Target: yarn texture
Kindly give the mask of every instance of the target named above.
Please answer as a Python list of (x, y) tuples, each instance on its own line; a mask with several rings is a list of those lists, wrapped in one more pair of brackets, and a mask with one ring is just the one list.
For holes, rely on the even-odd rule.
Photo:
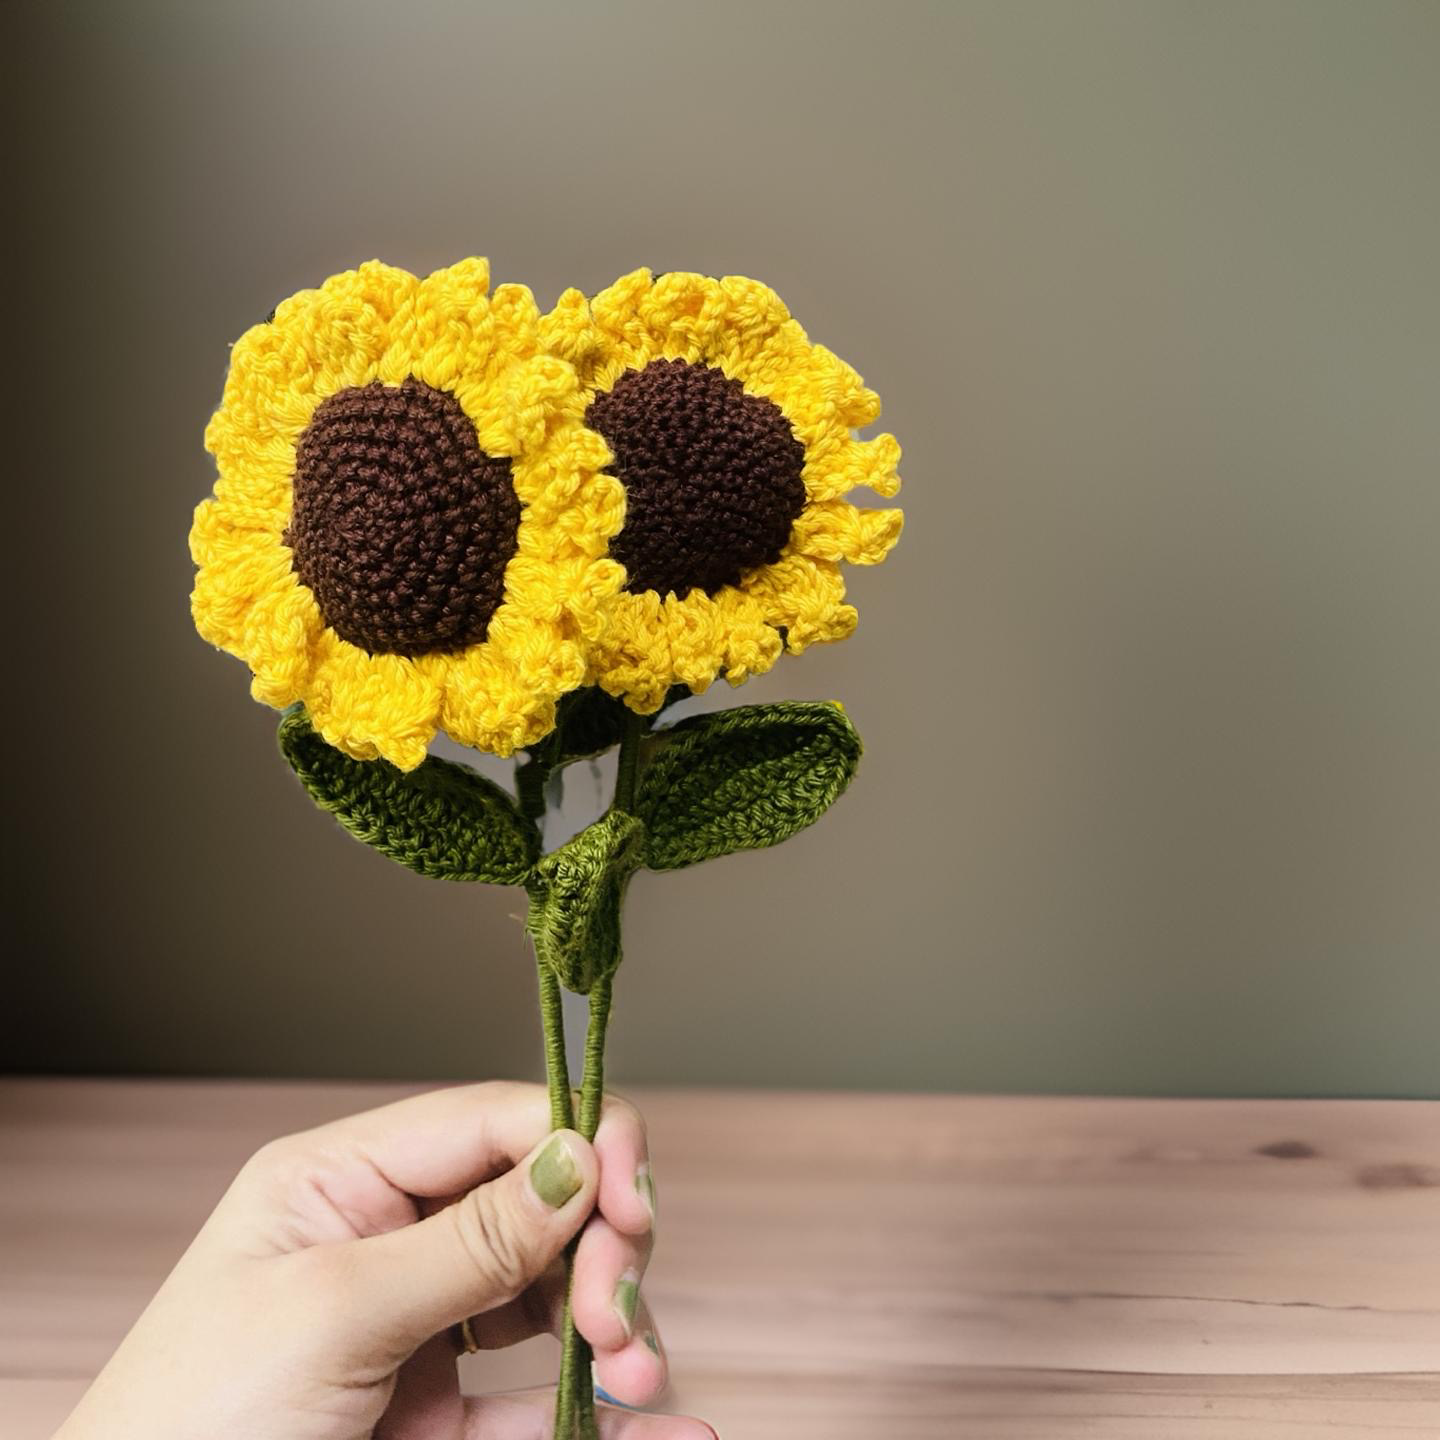
[[(605, 629), (589, 650), (589, 679), (642, 713), (653, 713), (677, 682), (700, 694), (721, 674), (735, 686), (771, 668), (781, 655), (849, 636), (859, 618), (846, 597), (841, 564), (879, 564), (898, 540), (904, 521), (899, 509), (863, 509), (845, 498), (858, 486), (888, 498), (898, 493), (900, 446), (888, 433), (863, 441), (853, 432), (876, 422), (881, 403), (855, 370), (822, 345), (813, 343), (772, 289), (752, 279), (672, 272), (657, 277), (642, 268), (589, 298), (568, 290), (541, 324), (545, 345), (574, 364), (587, 397), (587, 420), (609, 440), (616, 457), (606, 470), (627, 484), (627, 520), (611, 549), (627, 566), (627, 587), (607, 602)], [(776, 422), (787, 427), (800, 468), (798, 488), (789, 488), (789, 450)], [(736, 383), (740, 400), (721, 399), (714, 374)], [(664, 402), (653, 365), (669, 362)], [(647, 407), (634, 394), (641, 385), (655, 397)], [(692, 528), (684, 517), (704, 517)]]
[(397, 388), (373, 383), (341, 390), (318, 406), (298, 444), (292, 516), (282, 538), (292, 551), (294, 570), (315, 596), (326, 622), (345, 640), (372, 654), (450, 653), (485, 640), (490, 620), (503, 601), (505, 569), (517, 548), (520, 509), (507, 460), (482, 453), (473, 427), (454, 397), (410, 377)]
[[(778, 702), (674, 718), (669, 709), (724, 676), (732, 685), (855, 627), (840, 566), (883, 561), (902, 531), (900, 510), (859, 508), (846, 497), (860, 485), (885, 498), (897, 493), (899, 448), (892, 437), (857, 438), (879, 415), (879, 400), (848, 365), (808, 338), (773, 291), (753, 280), (637, 271), (590, 298), (570, 290), (543, 316), (525, 286), (490, 287), (486, 262), (472, 258), (422, 279), (373, 261), (286, 300), (235, 344), (220, 407), (205, 434), (219, 471), (212, 496), (197, 507), (189, 543), (198, 569), (190, 605), (201, 636), (248, 663), (254, 698), (280, 710), (278, 748), (310, 799), (356, 840), (423, 877), (524, 887), (537, 977), (552, 1124), (595, 1136), (603, 1101), (605, 1040), (622, 950), (622, 911), (631, 878), (778, 844), (817, 821), (851, 783), (863, 753), (859, 736), (839, 702)], [(616, 752), (613, 802), (598, 820), (546, 854), (542, 823), (568, 765)], [(555, 1440), (599, 1440), (590, 1359), (566, 1295)], [(427, 753), (441, 729), (461, 744), (515, 760), (513, 793), (473, 769)], [(563, 989), (590, 997), (579, 1099), (571, 1089), (564, 1036)]]
[(658, 735), (655, 753), (644, 773), (636, 810), (647, 828), (645, 864), (653, 870), (676, 869), (730, 853), (774, 846), (815, 822), (832, 805), (853, 778), (862, 753), (860, 737), (837, 704), (789, 702), (731, 709), (691, 718)]
[[(610, 457), (603, 438), (582, 424), (586, 399), (573, 366), (540, 348), (540, 313), (527, 287), (503, 284), (490, 294), (487, 262), (474, 258), (424, 278), (372, 261), (283, 301), (234, 345), (221, 404), (205, 434), (219, 472), (213, 494), (195, 512), (190, 548), (198, 568), (191, 608), (201, 636), (250, 665), (254, 698), (279, 709), (300, 701), (326, 742), (359, 760), (387, 759), (406, 771), (418, 766), (438, 729), (465, 745), (504, 756), (538, 740), (553, 726), (556, 701), (587, 678), (587, 646), (603, 625), (604, 602), (625, 580), (607, 549), (624, 516), (624, 486), (600, 470)], [(396, 392), (375, 404), (374, 386)]]
[(416, 873), (433, 878), (511, 885), (527, 884), (541, 851), (540, 834), (532, 821), (521, 815), (507, 792), (469, 767), (432, 756), (408, 773), (385, 761), (361, 762), (333, 748), (315, 733), (302, 707), (296, 705), (281, 720), (278, 738), (281, 752), (317, 807), (329, 813), (353, 836)]
[(742, 385), (715, 367), (659, 358), (639, 370), (626, 370), (610, 390), (596, 396), (586, 411), (586, 423), (603, 435), (615, 455), (608, 469), (626, 486), (626, 514), (623, 529), (612, 541), (610, 553), (626, 567), (628, 592), (686, 595), (698, 587), (710, 595), (739, 583), (746, 570), (776, 562), (806, 501), (802, 474), (805, 452), (774, 403), (746, 393)]

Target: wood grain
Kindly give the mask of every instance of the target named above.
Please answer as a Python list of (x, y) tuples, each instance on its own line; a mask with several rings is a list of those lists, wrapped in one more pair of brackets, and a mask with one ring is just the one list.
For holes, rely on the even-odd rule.
[[(1378, 1101), (1192, 1101), (650, 1091), (637, 1094), (649, 1120), (660, 1204), (659, 1249), (644, 1287), (659, 1316), (676, 1383), (668, 1404), (707, 1416), (728, 1440), (1090, 1436), (1199, 1437), (1440, 1435), (1440, 1104)], [(124, 1331), (244, 1158), (266, 1138), (396, 1098), (403, 1086), (13, 1080), (0, 1085), (0, 1412), (2, 1440), (38, 1440), (53, 1428)], [(473, 1388), (546, 1382), (554, 1373), (551, 1341), (466, 1361)]]

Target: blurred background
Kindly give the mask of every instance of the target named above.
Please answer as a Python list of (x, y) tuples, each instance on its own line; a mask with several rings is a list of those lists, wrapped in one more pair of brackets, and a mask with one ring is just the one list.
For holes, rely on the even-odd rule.
[[(201, 440), (234, 340), (282, 297), (374, 255), (421, 273), (477, 252), (548, 305), (568, 284), (593, 291), (634, 266), (751, 274), (775, 286), (814, 336), (862, 369), (906, 449), (906, 538), (883, 570), (851, 573), (860, 631), (706, 703), (842, 697), (869, 747), (857, 782), (822, 824), (778, 849), (635, 881), (610, 1048), (615, 1081), (899, 1089), (1212, 1094), (1440, 1095), (1440, 394), (1439, 7), (1423, 4), (299, 3), (108, 3), (26, 5), (11, 28), (12, 380), (7, 925), (3, 1061), (10, 1070), (418, 1078), (541, 1073), (521, 892), (425, 882), (342, 835), (306, 798), (274, 751), (275, 715), (249, 701), (245, 668), (199, 641), (188, 618), (190, 512), (214, 480)], [(600, 793), (583, 767), (569, 786), (573, 818)]]

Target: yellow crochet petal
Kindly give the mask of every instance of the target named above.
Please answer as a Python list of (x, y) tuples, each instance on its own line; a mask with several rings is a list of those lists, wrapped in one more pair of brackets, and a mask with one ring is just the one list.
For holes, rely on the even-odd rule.
[(581, 427), (578, 416), (548, 444), (515, 466), (516, 491), (536, 516), (549, 524), (558, 522), (578, 504), (588, 517), (591, 504), (599, 508), (595, 523), (607, 527), (606, 538), (617, 532), (623, 515), (624, 488), (614, 477), (596, 474), (611, 460), (609, 449), (597, 433)]
[(857, 429), (873, 423), (881, 414), (881, 403), (878, 395), (867, 387), (858, 371), (823, 346), (817, 344), (812, 348), (811, 359), (815, 386), (824, 396), (838, 421), (847, 429)]
[(403, 770), (412, 770), (423, 761), (438, 726), (441, 704), (441, 687), (427, 671), (411, 659), (393, 655), (370, 655), (325, 629), (314, 644), (314, 667), (304, 699), (313, 727), (329, 744), (360, 760), (386, 759)]
[(643, 346), (649, 335), (647, 324), (640, 312), (640, 302), (653, 284), (649, 268), (641, 268), (619, 279), (593, 297), (590, 303), (592, 320), (602, 336), (601, 343), (611, 347), (617, 346), (636, 348)]
[(212, 497), (198, 503), (193, 513), (192, 525), (188, 539), (190, 555), (196, 566), (205, 566), (238, 549), (243, 552), (246, 545), (257, 543), (253, 532), (256, 527), (235, 524), (226, 507)]
[(589, 564), (568, 591), (567, 606), (571, 625), (585, 640), (594, 641), (602, 635), (608, 622), (608, 607), (624, 586), (626, 577), (624, 568), (615, 561), (603, 558)]
[(848, 401), (851, 393), (831, 366), (818, 360), (812, 352), (800, 360), (787, 361), (784, 371), (767, 389), (768, 396), (785, 414), (797, 437), (806, 448), (808, 465), (823, 466), (854, 443), (850, 428), (841, 415), (841, 406)]
[(769, 623), (786, 631), (785, 647), (790, 653), (798, 654), (811, 645), (843, 639), (854, 631), (857, 617), (853, 607), (843, 603), (845, 589), (843, 577), (836, 564), (793, 553), (749, 577), (744, 587), (760, 605)]
[[(294, 366), (293, 378), (299, 390), (305, 390), (307, 381), (317, 400), (341, 388), (367, 383), (376, 377), (378, 366), (394, 338), (393, 323), (410, 303), (420, 282), (409, 272), (371, 260), (355, 269), (329, 278), (315, 291), (303, 292), (279, 304), (269, 327), (276, 351)], [(232, 357), (232, 375), (237, 363)]]
[(506, 283), (497, 287), (492, 298), (498, 344), (508, 357), (528, 358), (536, 353), (538, 340), (541, 313), (530, 288), (524, 284)]
[(247, 617), (243, 637), (244, 657), (253, 670), (251, 692), (255, 700), (281, 709), (303, 698), (314, 666), (315, 650), (325, 624), (311, 592), (291, 574), (288, 585), (281, 582), (257, 597)]
[(713, 598), (697, 588), (684, 597), (621, 593), (610, 604), (608, 626), (591, 649), (593, 683), (622, 698), (639, 713), (653, 713), (662, 704), (671, 685), (681, 683), (702, 694), (720, 673), (735, 685), (772, 667), (782, 650), (780, 635), (766, 619), (762, 605), (739, 589), (730, 588)]
[(329, 279), (319, 289), (302, 291), (279, 304), (271, 321), (251, 327), (234, 345), (220, 410), (206, 430), (206, 444), (226, 473), (232, 460), (278, 441), (292, 445), (320, 401), (342, 388), (372, 381), (392, 340), (391, 323), (419, 283), (407, 272), (373, 261)]
[(840, 497), (857, 487), (864, 487), (885, 498), (894, 497), (902, 487), (898, 468), (902, 450), (892, 434), (881, 434), (872, 440), (863, 442), (853, 441), (830, 452), (822, 459), (807, 458), (804, 478), (808, 495), (812, 501), (826, 501)]
[(719, 282), (709, 277), (687, 272), (671, 272), (661, 276), (639, 297), (638, 312), (648, 332), (651, 345), (665, 356), (693, 361), (718, 358), (726, 347), (729, 337), (726, 320), (731, 301)]
[(625, 494), (623, 485), (612, 477), (605, 475), (594, 475), (579, 486), (573, 502), (555, 516), (555, 528), (567, 541), (574, 553), (602, 561), (607, 574), (614, 571), (613, 562), (604, 561), (610, 540), (622, 527), (625, 510)]
[(451, 391), (462, 377), (474, 370), (485, 371), (493, 346), (495, 325), (489, 294), (489, 264), (478, 256), (432, 273), (419, 283), (403, 323), (399, 325), (378, 377), (386, 383), (398, 385), (411, 375), (434, 388)]
[(759, 353), (780, 334), (799, 329), (782, 299), (774, 290), (760, 282), (743, 276), (726, 276), (719, 284), (730, 303), (727, 323), (734, 337), (733, 343), (746, 354)]
[(214, 493), (230, 524), (238, 528), (266, 530), (277, 534), (283, 531), (290, 518), (294, 464), (294, 445), (277, 438), (272, 441), (234, 447), (215, 483)]
[(562, 293), (553, 309), (542, 317), (537, 328), (537, 349), (578, 366), (584, 365), (593, 354), (599, 341), (598, 330), (591, 316), (589, 302), (582, 291), (572, 287)]
[(730, 377), (739, 381), (748, 392), (781, 402), (775, 397), (795, 365), (805, 365), (810, 345), (803, 329), (793, 319), (778, 331), (754, 342), (733, 342), (709, 361)]
[(287, 553), (266, 533), (251, 531), (228, 531), (208, 517), (192, 531), (192, 540), (199, 566), (191, 596), (192, 617), (200, 635), (210, 643), (244, 659), (244, 632), (251, 611), (261, 596), (294, 583)]
[[(504, 403), (494, 404), (484, 413), (469, 411), (476, 424), (481, 446), (490, 454), (517, 455), (538, 452), (558, 429), (575, 421), (574, 399), (579, 383), (574, 367), (551, 356), (539, 356), (509, 365), (496, 382), (496, 390)], [(536, 499), (533, 483), (517, 475), (517, 493), (526, 504)]]
[(441, 714), (441, 726), (456, 741), (503, 757), (538, 740), (554, 726), (555, 699), (580, 683), (584, 675), (584, 656), (573, 642), (557, 641), (554, 629), (506, 611), (492, 626), (488, 642), (452, 659), (444, 668), (444, 690)]
[[(492, 454), (520, 455), (528, 442), (516, 440), (513, 425), (507, 424), (516, 371), (535, 356), (540, 312), (527, 286), (508, 284), (496, 288), (490, 304), (491, 329), (487, 353), (482, 354), (478, 347), (472, 349), (453, 387), (457, 399), (475, 424), (483, 447)], [(553, 401), (546, 421), (555, 420)], [(532, 445), (543, 431), (537, 431), (528, 440)], [(545, 362), (559, 364), (546, 355)]]
[(725, 644), (724, 617), (722, 609), (711, 596), (698, 589), (681, 598), (670, 597), (660, 612), (659, 621), (663, 629), (663, 645), (668, 654), (667, 670), (674, 681), (690, 686), (697, 693), (703, 692), (713, 680), (720, 667)]
[(641, 715), (658, 711), (673, 680), (673, 667), (668, 634), (662, 614), (663, 602), (654, 592), (618, 593), (610, 604), (605, 630), (591, 646), (591, 682), (619, 697)]
[(784, 648), (779, 631), (770, 624), (759, 601), (741, 587), (723, 590), (716, 600), (723, 641), (720, 659), (727, 682), (737, 686), (754, 676), (767, 672), (776, 663)]
[(522, 548), (507, 566), (505, 580), (507, 608), (519, 614), (557, 626), (562, 624), (566, 611), (566, 599), (570, 586), (576, 582), (586, 566), (584, 558), (554, 554), (553, 532), (541, 532), (534, 549)]
[(797, 552), (825, 561), (872, 565), (882, 562), (898, 540), (904, 524), (903, 512), (897, 509), (885, 510), (861, 509), (842, 499), (810, 503), (793, 525), (790, 544)]

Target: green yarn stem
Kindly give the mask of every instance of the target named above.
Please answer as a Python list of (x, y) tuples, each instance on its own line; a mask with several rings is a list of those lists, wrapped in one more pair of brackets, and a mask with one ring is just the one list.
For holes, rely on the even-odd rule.
[(564, 724), (564, 714), (561, 710), (557, 715), (555, 727), (544, 743), (531, 748), (526, 762), (516, 768), (517, 805), (523, 817), (538, 825), (544, 815), (546, 807), (545, 789), (560, 752), (561, 734)]
[[(590, 1411), (593, 1418), (593, 1384), (589, 1369), (590, 1348), (579, 1335), (572, 1318), (573, 1269), (576, 1241), (572, 1241), (565, 1250), (567, 1276), (564, 1312), (561, 1367), (557, 1389), (554, 1440), (576, 1440), (578, 1419), (583, 1410), (579, 1393), (582, 1386), (590, 1395)], [(594, 1427), (592, 1423), (592, 1436), (586, 1436), (582, 1427), (578, 1431), (583, 1440), (592, 1440)], [(585, 1353), (582, 1361), (581, 1353), (582, 1346)]]
[(552, 1129), (573, 1128), (574, 1118), (563, 1027), (563, 1003), (559, 981), (548, 965), (538, 961), (537, 966), (551, 1115)]
[(639, 743), (645, 728), (645, 721), (642, 717), (627, 708), (624, 716), (617, 767), (616, 783), (613, 802), (614, 808), (629, 814), (634, 813), (639, 754)]
[[(562, 1327), (562, 1357), (556, 1407), (555, 1440), (599, 1440), (592, 1372), (593, 1351), (574, 1323), (572, 1300), (574, 1277), (573, 1257), (578, 1238), (567, 1247), (567, 1285)], [(608, 971), (595, 979), (589, 991), (589, 1009), (578, 1120), (579, 1131), (589, 1142), (594, 1139), (602, 1113), (604, 1089), (604, 1047), (611, 1008), (612, 976)], [(640, 740), (645, 728), (643, 719), (627, 710), (619, 751), (613, 808), (628, 813), (634, 806), (638, 769)]]
[(604, 1070), (604, 1047), (611, 1005), (612, 975), (606, 974), (596, 980), (589, 994), (589, 1013), (580, 1099), (579, 1128), (585, 1139), (593, 1141), (598, 1128), (603, 1100)]
[(543, 763), (532, 759), (518, 766), (515, 773), (518, 809), (523, 816), (532, 821), (538, 822), (545, 810), (544, 792), (549, 770)]
[[(577, 1434), (581, 1440), (597, 1440), (598, 1432), (591, 1365), (593, 1357), (592, 1347), (578, 1332), (573, 1319), (572, 1306), (574, 1241), (567, 1249), (567, 1291), (564, 1311), (560, 1395), (557, 1399), (556, 1440), (570, 1440)], [(611, 1005), (612, 980), (608, 974), (596, 980), (589, 994), (589, 1010), (578, 1123), (579, 1133), (592, 1142), (597, 1131), (603, 1104), (604, 1080), (604, 1047)]]
[[(574, 1128), (575, 1119), (565, 1047), (562, 992), (559, 981), (551, 968), (540, 959), (537, 965), (552, 1130)], [(566, 1288), (562, 1334), (562, 1360), (556, 1395), (555, 1434), (558, 1440), (574, 1440), (577, 1391), (576, 1343), (579, 1338), (571, 1319), (571, 1295), (578, 1235), (564, 1249)]]

